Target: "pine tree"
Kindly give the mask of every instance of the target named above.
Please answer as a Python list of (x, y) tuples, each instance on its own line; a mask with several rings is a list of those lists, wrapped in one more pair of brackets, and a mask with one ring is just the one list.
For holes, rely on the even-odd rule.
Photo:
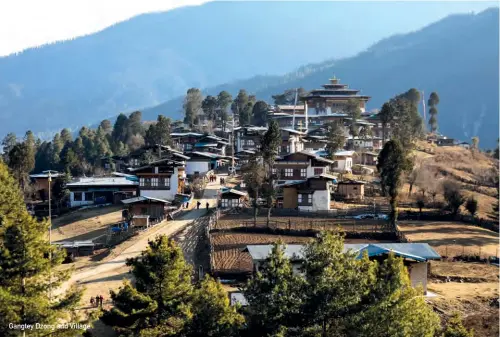
[(359, 133), (359, 128), (357, 124), (357, 122), (360, 118), (361, 116), (360, 101), (356, 99), (349, 99), (345, 107), (345, 111), (349, 118), (350, 118), (349, 125), (349, 130), (350, 134), (354, 137), (357, 137)]
[[(56, 133), (53, 138), (52, 143), (52, 149), (50, 161), (54, 168), (60, 166), (61, 158), (60, 160), (61, 153), (63, 148), (66, 144), (61, 138), (59, 134), (60, 133)], [(71, 143), (71, 142), (67, 142), (67, 144), (72, 144)]]
[[(69, 274), (56, 268), (61, 264), (65, 256), (65, 252), (50, 245), (47, 239), (48, 222), (44, 221), (38, 221), (28, 214), (17, 184), (8, 173), (4, 164), (0, 163), (0, 312), (0, 336), (19, 336), (19, 331), (9, 329), (9, 323), (20, 324), (55, 324), (64, 321), (75, 322), (76, 317), (73, 310), (80, 300), (80, 293), (72, 289), (61, 296), (50, 299), (50, 292), (68, 279)], [(33, 330), (29, 336), (46, 336), (51, 330)], [(75, 330), (59, 331), (57, 335), (75, 335)]]
[(438, 128), (437, 114), (438, 114), (437, 106), (439, 103), (439, 97), (437, 93), (436, 92), (432, 92), (429, 97), (428, 101), (429, 109), (429, 114), (430, 116), (429, 123), (432, 132), (436, 132)]
[(9, 159), (8, 155), (10, 151), (17, 143), (17, 138), (15, 134), (13, 133), (8, 133), (4, 139), (2, 141), (2, 150), (3, 152), (2, 157), (5, 163), (7, 164), (9, 163)]
[(127, 139), (127, 129), (128, 117), (124, 114), (123, 113), (118, 116), (116, 120), (113, 128), (112, 135), (113, 142), (117, 143), (120, 142), (124, 143)]
[(256, 275), (248, 281), (243, 290), (244, 295), (248, 303), (248, 327), (250, 336), (270, 336), (285, 332), (288, 328), (295, 327), (300, 320), (302, 314), (300, 310), (304, 300), (303, 293), (304, 280), (301, 276), (294, 274), (290, 260), (284, 255), (284, 245), (280, 242), (274, 244), (270, 255), (266, 261), (261, 265)]
[(148, 248), (142, 252), (140, 257), (127, 260), (127, 264), (130, 268), (135, 279), (135, 289), (130, 283), (126, 283), (117, 293), (111, 291), (111, 296), (114, 306), (110, 311), (105, 312), (103, 319), (105, 323), (114, 327), (120, 333), (126, 336), (145, 335), (143, 336), (175, 335), (184, 329), (186, 323), (191, 316), (189, 301), (192, 295), (191, 268), (185, 262), (182, 251), (173, 241), (164, 236), (159, 236), (149, 243)]
[(236, 311), (236, 307), (231, 306), (226, 292), (220, 283), (207, 275), (194, 291), (191, 304), (192, 308), (192, 317), (182, 335), (186, 337), (202, 337), (206, 336), (217, 337), (234, 337), (239, 336), (238, 332), (242, 329), (244, 321), (244, 317)]
[(325, 125), (326, 129), (326, 133), (327, 141), (326, 150), (330, 159), (333, 160), (337, 151), (343, 149), (346, 139), (343, 125), (337, 122), (331, 122)]
[(205, 98), (202, 102), (202, 109), (205, 116), (207, 120), (211, 121), (215, 121), (216, 117), (217, 99), (216, 97), (209, 95), (205, 97)]
[(61, 132), (60, 136), (63, 143), (63, 145), (69, 142), (72, 142), (72, 135), (68, 128), (64, 128)]
[(196, 88), (190, 88), (187, 92), (186, 96), (184, 100), (183, 108), (185, 113), (184, 123), (188, 124), (192, 128), (195, 124), (198, 118), (199, 113), (202, 107), (203, 96), (200, 90)]
[(377, 168), (381, 178), (381, 185), (383, 193), (389, 196), (391, 208), (390, 218), (392, 227), (395, 229), (398, 213), (397, 209), (398, 205), (399, 190), (402, 183), (402, 175), (404, 171), (408, 169), (408, 161), (403, 148), (398, 140), (391, 140), (385, 144), (378, 157)]
[(226, 91), (222, 91), (218, 94), (217, 99), (217, 106), (219, 117), (222, 123), (222, 128), (224, 132), (226, 129), (226, 124), (228, 120), (228, 116), (227, 111), (228, 107), (230, 106), (232, 102), (232, 98), (231, 94)]
[(269, 108), (266, 102), (262, 101), (257, 101), (253, 107), (252, 110), (252, 124), (258, 126), (265, 126), (267, 122), (268, 118), (267, 119), (268, 115)]
[(170, 145), (171, 143), (170, 132), (171, 134), (171, 120), (162, 115), (158, 115), (157, 122), (158, 123), (150, 125), (150, 126), (146, 132), (145, 141), (148, 146), (153, 146), (158, 144), (163, 145)]
[(266, 174), (265, 183), (263, 189), (263, 195), (266, 197), (268, 210), (267, 219), (267, 225), (269, 226), (271, 211), (276, 199), (276, 189), (274, 185), (274, 178), (273, 171), (276, 158), (279, 153), (279, 148), (282, 142), (281, 133), (278, 122), (272, 119), (269, 124), (269, 128), (263, 136), (261, 142), (261, 153), (263, 160)]
[(382, 124), (382, 136), (383, 144), (385, 144), (387, 137), (387, 126), (391, 124), (394, 121), (396, 113), (393, 106), (390, 102), (385, 102), (387, 103), (384, 103), (379, 114), (380, 119)]

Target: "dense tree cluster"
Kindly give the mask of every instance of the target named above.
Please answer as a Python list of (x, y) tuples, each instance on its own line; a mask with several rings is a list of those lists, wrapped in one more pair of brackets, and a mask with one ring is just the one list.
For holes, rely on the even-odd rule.
[(84, 126), (74, 136), (70, 130), (64, 128), (60, 133), (56, 133), (51, 141), (43, 141), (36, 139), (32, 132), (28, 131), (23, 139), (18, 140), (14, 134), (9, 134), (2, 140), (3, 150), (2, 160), (7, 164), (15, 178), (23, 188), (27, 184), (29, 173), (50, 170), (65, 172), (73, 176), (90, 175), (99, 173), (101, 160), (114, 155), (123, 156), (146, 145), (160, 144), (165, 145), (170, 145), (171, 120), (159, 114), (157, 121), (146, 128), (142, 120), (142, 114), (139, 110), (128, 115), (120, 114), (117, 118), (114, 125), (108, 120), (103, 120), (96, 129), (91, 129)]
[(242, 288), (248, 307), (229, 306), (229, 301), (220, 284), (208, 276), (194, 285), (191, 281), (191, 270), (184, 260), (182, 252), (173, 241), (161, 236), (150, 242), (148, 248), (140, 257), (127, 261), (136, 280), (135, 286), (127, 283), (117, 292), (112, 294), (114, 308), (104, 314), (103, 320), (114, 327), (123, 336), (256, 336), (302, 336), (373, 336), (432, 337), (440, 330), (438, 317), (426, 303), (420, 289), (411, 287), (408, 274), (402, 260), (391, 255), (382, 262), (371, 261), (366, 254), (360, 258), (354, 253), (344, 251), (343, 236), (339, 233), (324, 233), (316, 240), (312, 241), (304, 247), (304, 261), (300, 269), (293, 268), (290, 259), (285, 256), (283, 244), (278, 242), (274, 246), (268, 259), (260, 266), (258, 271)]

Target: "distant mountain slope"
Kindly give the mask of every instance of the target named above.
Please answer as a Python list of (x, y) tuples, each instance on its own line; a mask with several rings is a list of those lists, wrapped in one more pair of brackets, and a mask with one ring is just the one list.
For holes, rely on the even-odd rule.
[[(307, 89), (317, 88), (334, 74), (353, 88), (362, 89), (362, 93), (373, 97), (368, 105), (370, 109), (379, 108), (387, 99), (412, 87), (424, 90), (426, 97), (433, 91), (437, 91), (441, 100), (438, 118), (441, 132), (459, 139), (468, 140), (473, 136), (479, 136), (483, 147), (495, 147), (498, 135), (499, 123), (499, 31), (498, 7), (477, 14), (453, 15), (413, 33), (395, 36), (382, 40), (357, 56), (310, 66), (282, 77), (278, 76), (258, 77), (205, 90), (210, 95), (223, 89), (228, 90), (234, 94), (241, 88), (245, 88), (259, 97), (270, 101), (271, 96), (286, 89), (302, 86)], [(179, 117), (181, 109), (181, 97), (144, 111), (144, 115), (151, 118), (160, 113)]]
[(78, 127), (122, 112), (161, 103), (182, 94), (190, 87), (208, 87), (260, 74), (283, 74), (303, 64), (352, 55), (366, 48), (375, 41), (395, 33), (414, 30), (454, 10), (469, 10), (486, 5), (438, 3), (348, 2), (215, 2), (200, 6), (183, 8), (163, 13), (141, 15), (92, 35), (29, 50), (20, 54), (0, 58), (0, 135), (11, 131), (23, 133), (29, 128), (35, 131), (51, 131), (66, 127)]

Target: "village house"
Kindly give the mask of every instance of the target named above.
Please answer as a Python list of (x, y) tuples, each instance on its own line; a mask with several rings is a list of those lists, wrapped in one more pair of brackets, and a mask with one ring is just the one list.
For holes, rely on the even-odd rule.
[(226, 147), (230, 144), (227, 140), (217, 136), (213, 135), (204, 135), (198, 139), (194, 145), (192, 151), (205, 152), (215, 153), (221, 155), (226, 155)]
[(471, 146), (470, 145), (468, 142), (461, 142), (457, 144), (459, 145), (457, 146), (459, 146), (466, 149), (470, 149)]
[(220, 193), (220, 198), (219, 207), (223, 208), (227, 208), (242, 207), (244, 202), (247, 197), (247, 193), (239, 190), (233, 189), (226, 189)]
[(288, 182), (276, 186), (282, 190), (282, 196), (278, 198), (278, 205), (283, 208), (304, 210), (311, 211), (317, 211), (330, 210), (331, 196), (333, 186), (333, 182), (337, 179), (335, 177), (327, 174), (319, 174), (319, 175), (307, 178), (308, 179)]
[(358, 150), (356, 149), (377, 150), (381, 150), (383, 146), (382, 145), (382, 139), (378, 137), (370, 137), (365, 139), (358, 137), (354, 137), (350, 136), (347, 140), (347, 148), (353, 149)]
[(306, 135), (305, 133), (291, 129), (282, 128), (281, 133), (282, 143), (279, 149), (279, 155), (284, 155), (293, 153), (301, 151), (304, 149), (304, 143), (302, 137)]
[(170, 206), (171, 202), (167, 200), (144, 196), (138, 196), (130, 199), (122, 200), (122, 202), (127, 208), (131, 217), (137, 216), (141, 216), (148, 215), (148, 221), (153, 221), (167, 217), (168, 212), (172, 210)]
[(173, 143), (176, 148), (182, 151), (188, 152), (194, 150), (194, 146), (203, 135), (203, 134), (191, 132), (181, 132), (177, 133), (171, 133), (170, 135)]
[(363, 200), (364, 198), (364, 188), (365, 182), (359, 181), (349, 179), (347, 180), (339, 181), (337, 184), (337, 189), (335, 195), (340, 197), (344, 199), (348, 199)]
[(451, 138), (443, 137), (441, 137), (436, 140), (436, 145), (439, 146), (454, 146), (455, 144), (455, 140)]
[(51, 184), (51, 192), (54, 185), (54, 180), (65, 175), (56, 171), (51, 170), (47, 170), (37, 174), (32, 174), (29, 176), (34, 185), (36, 193), (40, 199), (44, 201), (48, 199), (49, 183), (49, 172), (52, 181)]
[(347, 173), (352, 171), (353, 162), (353, 158), (356, 154), (356, 152), (354, 151), (339, 151), (334, 154), (334, 162), (332, 166), (332, 171), (334, 172)]
[(221, 163), (221, 156), (214, 153), (193, 151), (189, 153), (190, 158), (186, 162), (186, 173), (188, 176), (197, 175), (202, 175), (209, 171), (216, 169)]
[(372, 166), (376, 166), (378, 159), (378, 153), (373, 152), (369, 151), (363, 152), (365, 151), (360, 151), (362, 152), (357, 153), (357, 155), (353, 157), (353, 163), (356, 164), (367, 165)]
[[(381, 243), (371, 244), (367, 243), (349, 244), (344, 244), (344, 251), (348, 252), (356, 253), (358, 260), (366, 252), (370, 260), (376, 260), (380, 262), (384, 260), (392, 253), (396, 256), (402, 258), (405, 266), (409, 274), (412, 287), (422, 286), (425, 294), (427, 294), (427, 282), (429, 261), (434, 260), (439, 260), (441, 257), (433, 248), (426, 243)], [(243, 251), (249, 253), (252, 259), (254, 272), (258, 272), (271, 253), (273, 245), (248, 245)], [(304, 245), (290, 244), (284, 246), (284, 255), (291, 260), (294, 272), (301, 273), (302, 262), (304, 259)]]
[(130, 172), (138, 177), (139, 183), (139, 196), (145, 196), (169, 201), (174, 200), (177, 193), (183, 193), (185, 185), (186, 174), (184, 161), (179, 161), (169, 158), (158, 160), (141, 167), (129, 169)]
[(234, 128), (235, 138), (235, 152), (239, 152), (243, 150), (257, 151), (260, 147), (261, 136), (267, 131), (267, 127), (251, 126), (243, 126)]
[(311, 152), (305, 151), (302, 151), (286, 155), (276, 161), (274, 167), (273, 172), (279, 182), (302, 180), (330, 172), (330, 166), (334, 164), (334, 161), (323, 158)]
[(66, 184), (67, 189), (69, 190), (70, 198), (70, 207), (77, 207), (98, 204), (118, 204), (121, 200), (129, 198), (137, 195), (137, 190), (138, 184), (136, 180), (128, 177), (92, 177), (90, 178), (79, 178)]

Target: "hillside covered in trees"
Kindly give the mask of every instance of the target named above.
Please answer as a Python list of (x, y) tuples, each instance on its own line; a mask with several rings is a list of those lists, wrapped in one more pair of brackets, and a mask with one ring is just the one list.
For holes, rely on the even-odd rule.
[[(296, 71), (283, 76), (261, 76), (204, 90), (208, 94), (215, 94), (224, 89), (234, 95), (242, 88), (262, 99), (271, 102), (271, 96), (282, 92), (287, 89), (301, 87), (310, 90), (318, 87), (334, 74), (353, 88), (362, 89), (361, 93), (372, 97), (368, 104), (368, 109), (380, 109), (382, 104), (395, 94), (411, 87), (423, 90), (426, 96), (433, 91), (438, 91), (440, 95), (439, 118), (439, 132), (458, 139), (469, 141), (473, 136), (481, 135), (481, 147), (495, 148), (498, 135), (499, 87), (498, 79), (499, 69), (499, 60), (498, 7), (476, 14), (453, 15), (414, 33), (394, 36), (380, 41), (364, 52), (354, 57), (301, 67)], [(143, 111), (145, 119), (151, 119), (159, 113), (171, 116), (181, 116), (183, 96)]]

